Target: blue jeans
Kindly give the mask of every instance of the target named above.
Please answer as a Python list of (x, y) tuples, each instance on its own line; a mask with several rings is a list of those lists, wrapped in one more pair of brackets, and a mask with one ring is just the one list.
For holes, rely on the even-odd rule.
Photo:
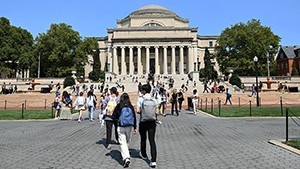
[(89, 116), (89, 120), (93, 120), (94, 118), (94, 106), (88, 106)]

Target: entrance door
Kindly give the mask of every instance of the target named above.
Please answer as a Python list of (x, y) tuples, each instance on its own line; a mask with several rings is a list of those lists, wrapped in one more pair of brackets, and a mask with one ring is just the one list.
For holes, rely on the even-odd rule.
[(155, 72), (155, 59), (154, 58), (150, 58), (150, 73), (154, 74)]

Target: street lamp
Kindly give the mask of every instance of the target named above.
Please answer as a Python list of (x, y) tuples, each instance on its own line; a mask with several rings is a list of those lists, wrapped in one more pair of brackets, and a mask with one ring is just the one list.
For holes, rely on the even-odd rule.
[(258, 67), (257, 69), (258, 58), (256, 55), (253, 59), (254, 63), (255, 63), (256, 75), (256, 83), (257, 95), (256, 99), (257, 105), (258, 108), (259, 106), (259, 97), (258, 82)]
[(270, 52), (268, 52), (267, 55), (267, 65), (268, 77), (270, 77), (270, 68), (269, 70), (270, 63), (269, 59), (270, 55)]

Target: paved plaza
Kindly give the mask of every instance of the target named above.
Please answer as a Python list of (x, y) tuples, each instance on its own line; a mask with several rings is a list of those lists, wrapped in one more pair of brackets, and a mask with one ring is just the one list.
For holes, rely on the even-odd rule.
[[(285, 136), (285, 118), (214, 118), (202, 113), (195, 115), (188, 111), (183, 111), (179, 117), (170, 115), (166, 116), (163, 120), (163, 125), (157, 125), (156, 143), (158, 151), (157, 168), (173, 169), (174, 168), (201, 168), (205, 169), (214, 168), (218, 169), (239, 168), (252, 169), (262, 168), (283, 169), (281, 168), (296, 169), (300, 169), (300, 156), (287, 150), (268, 143), (268, 139), (275, 140), (282, 140)], [(91, 122), (86, 120), (81, 123), (76, 121), (44, 120), (42, 121), (0, 121), (0, 168), (6, 169), (13, 168), (39, 168), (43, 169), (58, 168), (64, 169), (69, 168), (123, 168), (119, 146), (115, 143), (110, 151), (104, 147), (105, 139), (105, 128), (100, 128), (98, 121)], [(130, 145), (131, 161), (130, 168), (150, 168), (147, 161), (142, 160), (138, 155), (139, 151), (139, 134), (132, 137)], [(299, 127), (291, 123), (290, 128), (290, 137), (299, 137)], [(149, 157), (149, 145), (148, 150)]]

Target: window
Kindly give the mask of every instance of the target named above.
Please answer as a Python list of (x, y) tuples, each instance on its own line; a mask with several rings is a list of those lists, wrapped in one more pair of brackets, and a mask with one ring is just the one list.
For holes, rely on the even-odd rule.
[(156, 23), (149, 23), (145, 25), (143, 26), (145, 27), (162, 27), (160, 24)]
[(213, 42), (211, 41), (209, 41), (209, 47), (213, 47)]

